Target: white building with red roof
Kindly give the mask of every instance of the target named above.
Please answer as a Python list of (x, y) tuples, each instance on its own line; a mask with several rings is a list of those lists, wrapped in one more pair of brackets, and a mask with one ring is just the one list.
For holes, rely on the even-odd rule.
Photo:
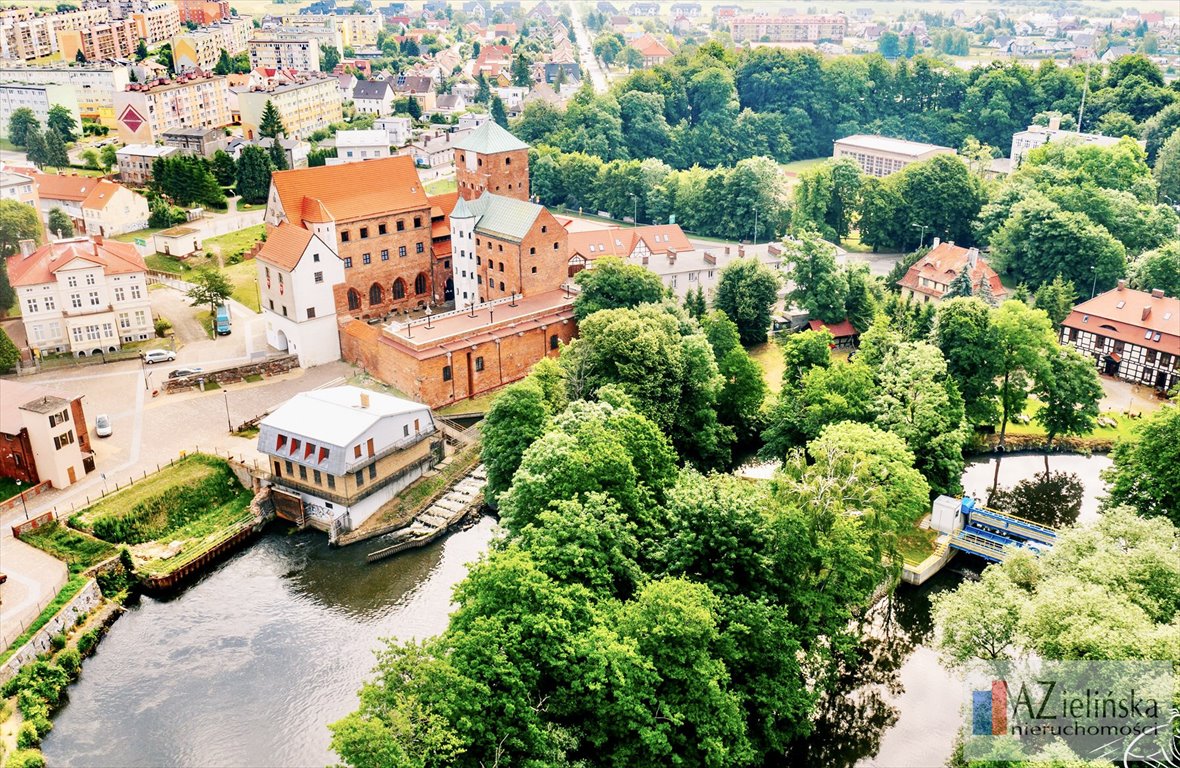
[(936, 237), (934, 247), (911, 267), (898, 283), (903, 296), (923, 303), (940, 302), (954, 280), (966, 267), (969, 272), (973, 295), (979, 296), (993, 304), (997, 304), (1007, 298), (1008, 293), (994, 269), (981, 257), (977, 248), (962, 248), (949, 242), (939, 243)]
[(1061, 325), (1060, 343), (1074, 345), (1079, 352), (1094, 359), (1096, 367), (1104, 374), (1166, 391), (1180, 381), (1180, 299), (1166, 296), (1159, 288), (1148, 292), (1131, 289), (1120, 279), (1118, 287), (1077, 305)]
[(70, 217), (77, 232), (110, 237), (146, 228), (150, 215), (149, 205), (146, 198), (118, 183), (105, 179), (74, 175), (58, 175), (35, 173), (34, 178), (38, 189), (40, 212), (43, 222), (48, 223), (49, 211), (58, 207)]
[(630, 47), (634, 48), (642, 55), (645, 69), (661, 65), (674, 55), (672, 51), (655, 37), (649, 33), (645, 33), (629, 43)]
[(144, 260), (133, 245), (95, 238), (80, 237), (56, 242), (34, 249), (31, 241), (22, 241), (20, 252), (9, 257), (7, 263), (9, 279), (16, 293), (30, 347), (41, 352), (68, 352), (81, 356), (117, 351), (123, 343), (145, 340), (154, 335)]

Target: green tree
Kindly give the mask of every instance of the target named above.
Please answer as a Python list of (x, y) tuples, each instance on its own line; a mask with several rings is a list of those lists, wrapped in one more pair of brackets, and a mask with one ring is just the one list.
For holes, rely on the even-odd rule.
[(513, 58), (511, 66), (511, 72), (512, 84), (517, 87), (530, 87), (532, 84), (532, 74), (531, 69), (532, 63), (529, 57), (522, 52), (516, 54)]
[(48, 217), (48, 228), (50, 232), (56, 233), (58, 237), (65, 238), (69, 238), (74, 236), (74, 228), (71, 218), (59, 207), (55, 207), (50, 210)]
[(965, 265), (959, 274), (952, 280), (943, 296), (944, 299), (960, 297), (969, 297), (973, 294), (971, 277), (967, 266)]
[(500, 495), (508, 489), (525, 451), (543, 432), (549, 416), (542, 389), (534, 382), (528, 379), (506, 389), (494, 400), (481, 428), (481, 458), (487, 470), (488, 479), (485, 493), (489, 504), (495, 507)]
[(271, 100), (268, 99), (264, 107), (259, 124), (259, 137), (264, 137), (275, 138), (286, 135), (286, 130), (278, 111)]
[(256, 146), (247, 146), (243, 148), (237, 164), (237, 175), (236, 192), (248, 203), (261, 203), (265, 201), (269, 193), (270, 177), (272, 169), (271, 162), (266, 151)]
[(1055, 329), (1060, 329), (1061, 324), (1068, 316), (1077, 300), (1077, 293), (1073, 283), (1064, 280), (1059, 273), (1051, 283), (1046, 283), (1036, 290), (1034, 297), (1034, 306), (1045, 311), (1052, 321)]
[(684, 304), (686, 312), (695, 319), (700, 320), (704, 317), (707, 311), (707, 305), (704, 293), (703, 287), (698, 286), (696, 290), (689, 290), (685, 297)]
[(286, 153), (279, 140), (275, 138), (267, 149), (267, 153), (272, 167), (272, 171), (279, 171), (288, 169)]
[(713, 303), (714, 307), (728, 315), (736, 325), (743, 344), (755, 344), (765, 342), (769, 331), (771, 314), (775, 303), (780, 282), (777, 274), (757, 259), (752, 257), (732, 261), (722, 269)]
[(8, 140), (18, 146), (28, 146), (28, 132), (41, 124), (37, 122), (37, 115), (25, 105), (14, 110), (8, 117)]
[(1171, 206), (1180, 205), (1180, 128), (1177, 128), (1163, 144), (1156, 159), (1153, 170), (1158, 189), (1159, 200)]
[(482, 104), (486, 104), (490, 103), (491, 93), (490, 85), (482, 71), (477, 74), (477, 90), (475, 98), (476, 102)]
[(88, 60), (83, 50), (80, 48), (76, 51), (75, 58), (75, 62), (80, 63), (87, 63)]
[(494, 121), (503, 128), (508, 129), (508, 120), (506, 111), (502, 100), (499, 95), (494, 95), (491, 101), (490, 112)]
[[(1086, 435), (1094, 429), (1099, 411), (1099, 405), (1104, 393), (1096, 373), (1093, 361), (1080, 355), (1074, 348), (1069, 346), (1059, 348), (1049, 355), (1047, 374), (1041, 383), (1037, 393), (1044, 406), (1034, 415), (1035, 420), (1046, 429), (1048, 439), (1047, 446), (1051, 450), (1055, 438), (1062, 435)], [(1046, 474), (1048, 471), (1048, 457), (1046, 453)]]
[[(993, 424), (999, 416), (998, 401), (999, 390), (997, 381), (1001, 373), (1000, 352), (991, 319), (993, 311), (979, 298), (958, 298), (940, 303), (934, 327), (933, 340), (945, 356), (948, 372), (954, 380), (964, 402), (966, 419), (971, 424)], [(861, 356), (865, 355), (863, 338)]]
[(1125, 504), (1131, 506), (1141, 515), (1149, 517), (1162, 516), (1169, 518), (1173, 524), (1180, 524), (1180, 406), (1169, 404), (1161, 408), (1138, 425), (1132, 439), (1118, 441), (1111, 455), (1113, 464), (1104, 476), (1110, 485), (1110, 505)]
[(190, 280), (193, 284), (186, 294), (194, 306), (209, 304), (211, 315), (215, 314), (217, 307), (222, 304), (232, 295), (233, 287), (226, 276), (221, 271), (214, 269), (204, 269), (197, 272)]
[[(0, 200), (0, 264), (4, 264), (7, 257), (19, 252), (19, 241), (30, 238), (38, 245), (41, 241), (41, 228), (36, 209), (29, 205), (10, 199)], [(0, 300), (0, 310), (11, 306), (11, 299), (6, 303)]]
[(236, 180), (236, 165), (231, 155), (220, 149), (215, 151), (212, 160), (212, 171), (218, 183), (224, 187), (232, 186)]
[(816, 233), (802, 233), (799, 239), (785, 241), (783, 249), (783, 263), (791, 289), (787, 295), (788, 301), (809, 311), (814, 318), (830, 323), (845, 320), (848, 288), (846, 277), (836, 264), (834, 247), (820, 239)]
[(86, 149), (79, 153), (85, 168), (92, 170), (101, 170), (98, 152), (93, 149)]
[(149, 53), (146, 42), (143, 38), (140, 38), (137, 44), (135, 55), (136, 61), (142, 61), (148, 57)]
[(20, 359), (20, 355), (19, 351), (5, 330), (0, 327), (0, 371), (9, 372), (15, 368)]
[(99, 153), (99, 160), (103, 170), (108, 173), (117, 163), (117, 150), (113, 144), (108, 144), (100, 148)]
[(73, 116), (67, 108), (61, 105), (53, 105), (48, 112), (47, 121), (47, 128), (57, 133), (63, 142), (69, 142), (75, 139), (74, 133), (77, 127), (77, 123)]
[(413, 119), (417, 120), (421, 118), (422, 114), (422, 107), (418, 100), (412, 96), (406, 98), (405, 112)]
[(830, 332), (826, 329), (808, 330), (788, 335), (780, 343), (782, 347), (784, 360), (783, 389), (792, 389), (802, 381), (804, 375), (814, 367), (827, 367), (831, 361), (831, 350), (834, 340)]
[(67, 150), (63, 141), (59, 133), (54, 130), (48, 130), (45, 136), (45, 145), (46, 151), (44, 164), (52, 166), (60, 170), (68, 167), (70, 163)]
[(992, 327), (998, 353), (999, 397), (1001, 412), (1000, 437), (999, 446), (1005, 446), (1006, 429), (1011, 417), (1023, 412), (1030, 387), (1037, 381), (1044, 381), (1048, 373), (1048, 358), (1057, 347), (1048, 315), (1043, 310), (1031, 308), (1019, 301), (1008, 300), (992, 313)]
[(29, 161), (39, 168), (51, 164), (51, 158), (48, 144), (39, 126), (35, 124), (29, 128), (25, 136), (26, 145), (25, 150)]
[(580, 271), (574, 278), (581, 289), (574, 302), (575, 317), (580, 322), (597, 311), (605, 309), (633, 308), (643, 303), (658, 303), (666, 297), (667, 291), (658, 275), (641, 266), (629, 264), (615, 257), (606, 257), (594, 261), (594, 268)]
[(734, 346), (718, 362), (718, 369), (723, 381), (723, 386), (717, 398), (717, 416), (719, 421), (732, 429), (738, 441), (745, 442), (759, 433), (761, 424), (760, 413), (767, 394), (767, 387), (761, 368), (741, 346)]
[(890, 31), (885, 31), (880, 36), (878, 40), (878, 50), (886, 59), (895, 59), (901, 54), (900, 40), (899, 36), (894, 32)]
[(1154, 289), (1163, 290), (1166, 296), (1180, 297), (1180, 243), (1174, 241), (1152, 251), (1147, 252), (1139, 256), (1132, 267), (1130, 283), (1136, 289), (1147, 291)]
[(232, 73), (235, 68), (227, 50), (223, 48), (220, 51), (218, 60), (215, 64), (213, 70), (214, 75), (224, 76)]
[(328, 44), (320, 44), (320, 71), (331, 73), (340, 62), (339, 52), (335, 46)]
[(858, 361), (853, 363), (835, 363), (831, 365), (813, 367), (803, 375), (797, 390), (784, 389), (768, 416), (766, 429), (762, 433), (764, 455), (772, 458), (785, 459), (793, 449), (815, 438), (829, 425), (845, 421), (867, 423), (873, 420), (876, 391), (872, 369)]

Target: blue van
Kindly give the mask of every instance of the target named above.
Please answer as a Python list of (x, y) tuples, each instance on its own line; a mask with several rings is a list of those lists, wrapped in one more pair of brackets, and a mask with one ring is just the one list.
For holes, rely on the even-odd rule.
[(218, 335), (230, 335), (232, 328), (232, 324), (228, 305), (224, 304), (218, 306), (216, 313), (215, 327)]

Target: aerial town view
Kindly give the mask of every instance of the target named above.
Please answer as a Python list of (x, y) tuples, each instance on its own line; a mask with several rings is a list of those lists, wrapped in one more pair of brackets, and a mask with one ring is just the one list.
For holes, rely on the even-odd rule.
[(1180, 768), (1180, 0), (1049, 0), (0, 0), (0, 768), (550, 768), (944, 768)]

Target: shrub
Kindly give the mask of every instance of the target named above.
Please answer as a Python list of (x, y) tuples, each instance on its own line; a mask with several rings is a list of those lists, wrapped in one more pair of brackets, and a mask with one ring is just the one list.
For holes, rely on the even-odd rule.
[(60, 651), (66, 646), (66, 638), (64, 633), (59, 633), (50, 637), (50, 642), (51, 648), (55, 651)]
[(170, 321), (162, 317), (157, 317), (154, 322), (154, 329), (157, 336), (163, 338), (169, 330), (173, 327)]
[(45, 768), (46, 764), (45, 758), (40, 751), (33, 749), (22, 749), (12, 753), (7, 759), (5, 763), (5, 768)]
[(40, 742), (40, 737), (34, 724), (29, 721), (25, 721), (20, 726), (17, 737), (17, 746), (21, 749), (26, 749), (36, 747)]
[(79, 673), (81, 668), (82, 658), (78, 650), (74, 648), (67, 648), (59, 653), (56, 659), (57, 664), (69, 675), (71, 679), (77, 679)]
[(98, 630), (91, 629), (81, 635), (78, 640), (77, 645), (78, 652), (83, 656), (89, 656), (97, 645), (99, 637)]
[(43, 740), (53, 728), (53, 724), (48, 715), (39, 715), (26, 722), (32, 726), (36, 734), (38, 741)]

